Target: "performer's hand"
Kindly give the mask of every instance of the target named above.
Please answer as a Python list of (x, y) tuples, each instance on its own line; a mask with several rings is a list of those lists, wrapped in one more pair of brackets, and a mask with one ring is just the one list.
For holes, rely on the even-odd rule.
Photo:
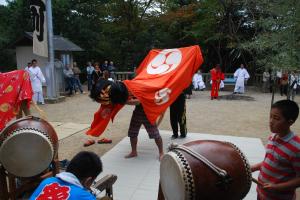
[(255, 164), (251, 166), (251, 172), (254, 172), (260, 170), (260, 168), (262, 164), (261, 162), (256, 164)]
[(264, 189), (268, 191), (280, 191), (281, 189), (280, 184), (265, 183), (264, 183), (262, 187)]

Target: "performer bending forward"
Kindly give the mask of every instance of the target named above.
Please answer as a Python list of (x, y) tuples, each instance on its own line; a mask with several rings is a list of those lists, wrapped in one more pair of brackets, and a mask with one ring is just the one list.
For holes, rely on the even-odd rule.
[(143, 108), (138, 99), (134, 98), (132, 99), (127, 101), (128, 106), (129, 105), (135, 105), (135, 108), (132, 115), (128, 132), (128, 137), (130, 137), (131, 149), (132, 149), (130, 153), (124, 157), (126, 158), (130, 158), (138, 156), (137, 152), (137, 148), (138, 136), (141, 125), (145, 125), (144, 126), (148, 134), (150, 139), (154, 139), (159, 151), (159, 159), (160, 161), (164, 153), (163, 150), (163, 144), (162, 139), (159, 133), (158, 127), (156, 125), (152, 125), (147, 118)]
[(216, 99), (218, 99), (218, 94), (221, 80), (224, 80), (224, 73), (222, 73), (221, 69), (219, 64), (217, 64), (214, 68), (210, 70), (212, 84), (211, 93), (211, 100)]

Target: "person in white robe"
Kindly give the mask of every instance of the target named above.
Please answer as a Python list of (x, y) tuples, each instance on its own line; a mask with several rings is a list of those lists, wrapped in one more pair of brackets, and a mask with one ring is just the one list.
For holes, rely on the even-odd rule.
[(195, 90), (204, 90), (206, 87), (204, 82), (203, 79), (202, 75), (201, 70), (198, 70), (198, 72), (194, 74), (193, 79), (193, 85)]
[(45, 78), (39, 66), (37, 66), (37, 62), (34, 58), (34, 60), (32, 60), (32, 65), (29, 69), (30, 74), (30, 78), (33, 91), (33, 93), (34, 93), (32, 98), (33, 102), (37, 103), (38, 104), (44, 104), (44, 101), (42, 88), (42, 84), (46, 82), (45, 79)]
[(224, 81), (222, 79), (220, 82), (220, 88), (219, 86), (220, 90), (223, 90), (225, 86)]
[(250, 76), (247, 70), (245, 69), (243, 64), (241, 64), (239, 69), (236, 70), (234, 74), (234, 77), (236, 81), (234, 92), (234, 94), (238, 93), (241, 94), (245, 92), (245, 81), (247, 81), (250, 77)]

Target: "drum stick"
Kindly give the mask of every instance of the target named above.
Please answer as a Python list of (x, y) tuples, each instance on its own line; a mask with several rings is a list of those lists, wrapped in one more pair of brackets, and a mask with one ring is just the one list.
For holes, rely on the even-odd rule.
[(45, 120), (47, 119), (47, 115), (46, 115), (45, 111), (44, 111), (38, 107), (38, 105), (34, 102), (33, 101), (31, 102), (33, 106), (38, 112), (41, 118)]
[(252, 177), (252, 181), (258, 185), (261, 186), (263, 185), (261, 182), (256, 179)]

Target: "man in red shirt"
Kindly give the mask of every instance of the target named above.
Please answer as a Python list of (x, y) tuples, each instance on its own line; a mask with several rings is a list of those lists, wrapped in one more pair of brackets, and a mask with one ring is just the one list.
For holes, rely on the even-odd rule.
[(221, 69), (219, 64), (217, 64), (214, 68), (210, 70), (212, 84), (211, 93), (211, 100), (219, 98), (218, 97), (218, 93), (220, 85), (221, 80), (224, 80), (224, 73), (222, 73)]

